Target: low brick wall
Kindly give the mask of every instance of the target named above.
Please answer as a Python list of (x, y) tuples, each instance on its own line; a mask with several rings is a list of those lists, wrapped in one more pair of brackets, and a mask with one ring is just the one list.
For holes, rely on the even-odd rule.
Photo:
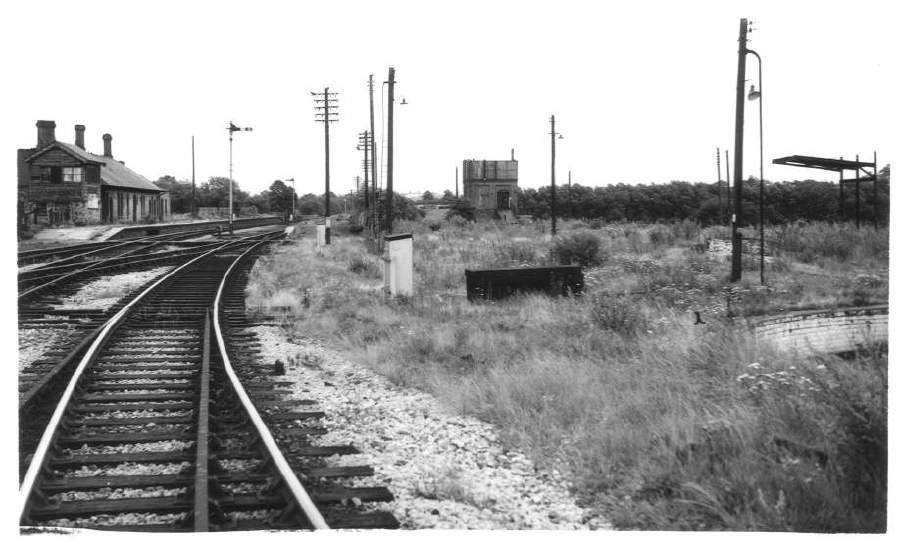
[(829, 310), (802, 311), (783, 316), (761, 318), (751, 323), (756, 335), (769, 341), (785, 351), (795, 350), (804, 354), (826, 354), (855, 350), (857, 346), (875, 342), (886, 342), (888, 338), (888, 304), (875, 306)]

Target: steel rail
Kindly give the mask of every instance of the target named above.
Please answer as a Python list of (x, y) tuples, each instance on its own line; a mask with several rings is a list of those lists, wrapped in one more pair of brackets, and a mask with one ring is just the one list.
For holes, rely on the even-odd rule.
[(226, 282), (234, 269), (243, 259), (247, 255), (265, 242), (260, 242), (247, 250), (242, 254), (231, 264), (223, 277), (214, 300), (213, 313), (213, 325), (221, 359), (226, 373), (232, 384), (234, 390), (250, 419), (260, 436), (262, 442), (272, 457), (274, 466), (285, 481), (290, 492), (300, 509), (305, 515), (314, 529), (331, 529), (324, 518), (281, 452), (273, 436), (246, 392), (235, 371), (230, 361), (226, 347), (220, 322), (220, 302), (225, 289)]
[(174, 269), (148, 287), (107, 321), (100, 333), (95, 339), (77, 366), (52, 415), (43, 433), (21, 484), (18, 496), (19, 519), (20, 523), (26, 512), (34, 485), (46, 460), (47, 454), (57, 434), (57, 428), (65, 412), (84, 371), (93, 360), (98, 350), (108, 337), (111, 331), (117, 327), (131, 309), (135, 305), (164, 282), (189, 266), (205, 258), (228, 248), (242, 244), (261, 235), (253, 235), (240, 239), (225, 243), (221, 246), (189, 261)]

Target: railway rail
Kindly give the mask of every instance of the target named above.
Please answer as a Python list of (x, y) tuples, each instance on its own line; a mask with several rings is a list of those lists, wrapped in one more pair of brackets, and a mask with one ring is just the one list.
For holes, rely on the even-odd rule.
[(225, 243), (183, 264), (149, 286), (86, 339), (84, 353), (71, 373), (59, 371), (20, 401), (20, 520), (22, 525), (77, 526), (131, 530), (194, 531), (270, 528), (396, 527), (397, 522), (389, 513), (365, 511), (362, 502), (392, 499), (386, 488), (343, 488), (342, 479), (373, 474), (368, 467), (326, 467), (324, 457), (356, 451), (350, 446), (314, 446), (309, 438), (322, 432), (313, 401), (287, 399), (283, 381), (271, 379), (278, 367), (260, 362), (243, 311), (243, 284), (254, 257), (276, 237), (270, 233), (262, 238), (248, 238)]

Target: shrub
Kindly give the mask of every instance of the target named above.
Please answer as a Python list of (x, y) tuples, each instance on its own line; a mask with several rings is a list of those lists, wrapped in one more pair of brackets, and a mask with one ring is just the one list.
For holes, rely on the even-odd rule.
[(379, 268), (375, 262), (364, 256), (359, 255), (351, 258), (348, 265), (348, 270), (361, 275), (372, 278), (377, 278), (380, 274)]
[(448, 216), (447, 221), (452, 225), (458, 228), (464, 227), (468, 224), (468, 220), (464, 217), (455, 213)]
[(432, 231), (438, 231), (441, 227), (441, 223), (437, 221), (433, 221), (429, 223), (428, 224), (428, 228)]
[(598, 236), (592, 233), (584, 231), (561, 236), (552, 243), (550, 252), (552, 257), (561, 264), (577, 264), (585, 267), (602, 265), (609, 258), (608, 250), (601, 248), (601, 242)]
[(626, 297), (617, 297), (599, 296), (590, 303), (590, 318), (597, 327), (617, 333), (624, 336), (634, 336), (647, 330), (648, 321), (640, 308), (636, 306), (632, 298)]
[(364, 228), (362, 225), (351, 223), (348, 228), (349, 233), (354, 234), (358, 234), (363, 232)]

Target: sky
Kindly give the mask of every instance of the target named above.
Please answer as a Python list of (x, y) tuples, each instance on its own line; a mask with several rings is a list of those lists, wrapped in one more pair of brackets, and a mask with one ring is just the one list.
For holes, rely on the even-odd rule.
[[(85, 124), (87, 150), (102, 153), (102, 133), (113, 135), (113, 155), (150, 180), (166, 175), (191, 179), (191, 136), (196, 140), (196, 181), (228, 175), (228, 121), (254, 129), (234, 136), (234, 178), (247, 192), (260, 192), (277, 179), (295, 178), (298, 194), (324, 191), (324, 131), (315, 121), (311, 91), (339, 91), (339, 121), (331, 126), (331, 189), (339, 193), (353, 189), (362, 171), (356, 136), (369, 126), (367, 76), (374, 73), (376, 133), (382, 155), (388, 66), (396, 68), (395, 141), (395, 189), (403, 193), (454, 189), (455, 168), (465, 159), (508, 159), (514, 148), (523, 188), (550, 184), (550, 114), (557, 120), (557, 183), (572, 181), (589, 186), (672, 181), (711, 182), (717, 179), (716, 148), (722, 149), (721, 171), (725, 180), (725, 149), (733, 150), (739, 18), (753, 21), (750, 46), (764, 59), (764, 167), (766, 180), (837, 179), (833, 173), (772, 165), (770, 159), (795, 154), (870, 159), (877, 150), (879, 166), (892, 161), (891, 125), (886, 123), (894, 74), (889, 45), (889, 2), (626, 2), (607, 5), (593, 2), (340, 2), (106, 2), (81, 0), (5, 3), (1, 42), (8, 74), (4, 143), (9, 178), (13, 174), (12, 149), (35, 146), (37, 119), (55, 120), (57, 140), (74, 142), (74, 124)], [(746, 103), (744, 177), (759, 174), (758, 102)], [(747, 58), (747, 82), (758, 86), (756, 60)]]

